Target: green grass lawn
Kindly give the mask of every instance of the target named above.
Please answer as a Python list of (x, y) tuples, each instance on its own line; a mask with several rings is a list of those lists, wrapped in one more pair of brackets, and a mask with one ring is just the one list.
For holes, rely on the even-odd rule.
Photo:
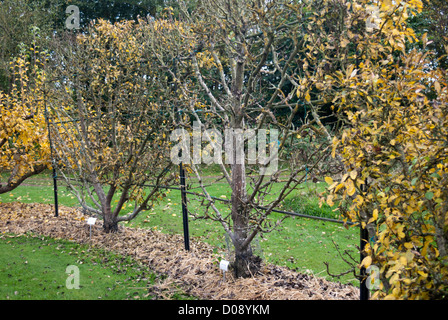
[[(0, 235), (0, 300), (97, 300), (150, 299), (154, 298), (145, 289), (156, 281), (158, 277), (155, 273), (148, 272), (147, 267), (132, 259), (85, 245), (80, 245), (67, 241), (26, 235), (20, 236)], [(74, 266), (78, 268), (79, 274), (79, 289), (74, 287), (75, 281), (68, 275), (74, 275), (73, 271), (66, 272), (68, 266)], [(173, 298), (180, 299), (187, 298), (180, 292)]]
[[(330, 262), (330, 271), (335, 275), (348, 269), (335, 248), (334, 243), (338, 245), (340, 252), (349, 251), (354, 258), (358, 257), (357, 248), (359, 241), (359, 229), (352, 227), (347, 230), (340, 224), (296, 217), (287, 217), (276, 230), (256, 238), (254, 244), (255, 251), (264, 258), (267, 262), (290, 267), (300, 272), (308, 272), (334, 281), (358, 283), (351, 275), (347, 275), (340, 279), (333, 279), (327, 275), (324, 262)], [(176, 190), (167, 190), (167, 196), (150, 210), (142, 213), (134, 220), (125, 225), (133, 227), (154, 228), (162, 232), (182, 234), (183, 230), (180, 191)], [(318, 194), (326, 188), (325, 183), (315, 184), (310, 182), (302, 185), (284, 201), (280, 209), (306, 214), (335, 218), (337, 216), (333, 209), (325, 205), (319, 208)], [(29, 203), (35, 202), (44, 203), (54, 203), (51, 176), (47, 174), (31, 178), (23, 185), (11, 192), (0, 195), (0, 202), (19, 201)], [(195, 220), (190, 217), (189, 221), (190, 241), (204, 241), (220, 249), (227, 249), (227, 242), (221, 225), (215, 221), (200, 219)], [(207, 189), (212, 196), (230, 199), (230, 190), (227, 184), (222, 182), (210, 184)], [(58, 195), (60, 204), (71, 206), (78, 206), (77, 201), (60, 182)], [(204, 209), (194, 196), (188, 195), (188, 208), (190, 212), (201, 213)], [(284, 218), (284, 214), (274, 213), (270, 216), (273, 221)], [(222, 211), (229, 211), (224, 202), (215, 202)], [(271, 197), (275, 197), (275, 192), (281, 186), (276, 186)], [(123, 213), (129, 212), (132, 207), (128, 207)], [(199, 188), (193, 191), (200, 192)]]

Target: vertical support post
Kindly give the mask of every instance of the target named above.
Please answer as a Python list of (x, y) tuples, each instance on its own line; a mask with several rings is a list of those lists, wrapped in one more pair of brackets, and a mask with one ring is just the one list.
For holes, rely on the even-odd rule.
[(44, 109), (45, 114), (45, 118), (47, 126), (48, 134), (48, 138), (50, 147), (50, 151), (52, 162), (52, 169), (53, 181), (54, 191), (55, 211), (55, 217), (58, 217), (59, 213), (58, 204), (58, 200), (57, 179), (56, 162), (54, 159), (53, 150), (53, 146), (51, 136), (50, 124), (48, 116), (48, 112), (46, 102), (46, 95), (45, 95), (44, 99), (45, 111)]
[[(367, 279), (367, 273), (365, 267), (361, 267), (360, 274), (360, 300), (369, 300), (369, 290), (366, 283)], [(368, 240), (368, 234), (367, 225), (364, 229), (361, 222), (360, 225), (360, 261), (362, 262), (365, 257), (364, 251), (365, 247)], [(356, 51), (355, 55), (356, 59), (355, 64), (356, 62), (356, 69), (359, 70), (359, 64), (358, 45), (358, 41), (356, 44)], [(365, 180), (365, 184), (360, 187), (363, 192), (367, 192), (367, 177)], [(357, 37), (356, 40), (357, 41)]]
[(57, 177), (57, 173), (56, 168), (55, 161), (53, 161), (53, 180), (54, 192), (55, 210), (55, 217), (58, 217), (58, 211), (59, 213), (58, 204), (58, 194)]
[[(367, 278), (366, 269), (365, 267), (361, 267), (360, 274), (361, 278), (360, 279), (360, 300), (369, 300), (369, 291), (366, 284)], [(363, 228), (361, 224), (360, 227), (360, 259), (361, 263), (362, 261), (365, 257), (364, 251), (366, 243), (367, 243), (368, 239), (368, 232), (367, 228)]]
[(183, 220), (184, 242), (185, 248), (188, 252), (190, 250), (189, 239), (188, 215), (185, 187), (186, 186), (185, 179), (185, 171), (181, 162), (179, 166), (180, 170), (180, 178), (181, 190), (182, 212)]
[[(366, 268), (362, 265), (360, 272), (360, 300), (369, 300), (369, 290), (367, 287), (367, 275)], [(368, 234), (367, 223), (365, 227), (363, 227), (361, 222), (360, 223), (360, 262), (361, 264), (364, 258), (365, 258), (365, 254), (364, 252), (366, 244), (368, 241)], [(368, 188), (367, 185), (367, 178), (366, 178), (363, 185), (361, 187), (361, 192), (366, 193)]]
[[(181, 161), (179, 165), (180, 176), (181, 194), (182, 208), (183, 224), (184, 240), (185, 250), (190, 251), (189, 238), (188, 215), (185, 187), (186, 187), (185, 178), (185, 170)], [(174, 73), (177, 78), (177, 58), (173, 59), (174, 69)], [(175, 114), (178, 121), (180, 120), (179, 110), (175, 105)], [(182, 148), (179, 152), (179, 157), (182, 158)], [(177, 83), (175, 80), (175, 88), (177, 91)]]

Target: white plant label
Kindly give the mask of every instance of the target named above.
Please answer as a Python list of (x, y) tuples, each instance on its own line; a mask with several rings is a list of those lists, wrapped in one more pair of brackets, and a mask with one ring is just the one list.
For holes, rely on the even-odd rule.
[(221, 260), (220, 263), (220, 269), (226, 272), (227, 270), (228, 272), (228, 269), (229, 261), (223, 260)]
[(94, 225), (97, 219), (97, 218), (90, 217), (89, 219), (88, 217), (87, 224), (90, 225)]

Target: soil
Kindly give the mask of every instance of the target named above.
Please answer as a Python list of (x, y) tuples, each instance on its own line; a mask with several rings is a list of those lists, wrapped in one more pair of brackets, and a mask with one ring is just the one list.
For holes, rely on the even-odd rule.
[(98, 221), (92, 228), (91, 239), (86, 217), (79, 209), (61, 206), (59, 210), (59, 217), (54, 217), (54, 206), (46, 204), (26, 204), (14, 202), (14, 203), (0, 203), (0, 232), (5, 233), (24, 234), (29, 233), (73, 241), (82, 244), (88, 244), (130, 256), (148, 265), (148, 269), (163, 275), (157, 284), (148, 284), (148, 293), (162, 299), (169, 299), (180, 290), (199, 299), (220, 300), (230, 299), (238, 300), (359, 300), (359, 289), (353, 286), (333, 282), (307, 274), (302, 274), (280, 266), (262, 264), (260, 271), (247, 279), (235, 279), (231, 272), (226, 272), (225, 282), (218, 261), (224, 255), (214, 252), (214, 248), (204, 243), (193, 241), (190, 245), (190, 251), (184, 250), (183, 236), (164, 234), (153, 229), (138, 229), (120, 225), (118, 233), (106, 234)]

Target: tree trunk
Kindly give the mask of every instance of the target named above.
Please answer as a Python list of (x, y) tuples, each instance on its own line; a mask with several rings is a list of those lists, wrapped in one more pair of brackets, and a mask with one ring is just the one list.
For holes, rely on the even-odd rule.
[[(235, 260), (233, 264), (235, 277), (249, 277), (259, 269), (259, 258), (254, 257), (248, 238), (249, 228), (249, 209), (246, 204), (247, 199), (244, 151), (244, 144), (241, 145), (243, 134), (240, 135), (234, 130), (233, 140), (233, 154), (232, 175), (232, 181), (231, 212), (233, 224), (233, 242), (235, 250)], [(235, 130), (241, 129), (241, 125), (234, 125)], [(243, 153), (238, 155), (239, 151)]]
[(114, 219), (106, 219), (105, 217), (104, 221), (103, 226), (105, 232), (108, 233), (113, 233), (118, 232), (118, 222)]
[(234, 236), (235, 260), (233, 265), (234, 269), (235, 277), (250, 277), (250, 261), (253, 256), (250, 244), (245, 245), (245, 241), (247, 238), (247, 233), (248, 223), (247, 214), (240, 197), (242, 193), (237, 193), (238, 190), (233, 190), (232, 197), (232, 215)]
[(254, 255), (251, 248), (250, 244), (244, 248), (239, 248), (235, 245), (235, 260), (233, 266), (235, 277), (247, 278), (255, 274), (260, 268), (262, 261), (260, 257)]
[[(249, 231), (249, 217), (251, 209), (247, 207), (246, 175), (245, 168), (244, 135), (244, 112), (242, 108), (242, 99), (246, 64), (245, 59), (247, 56), (246, 47), (240, 44), (237, 47), (238, 57), (234, 60), (233, 75), (231, 90), (232, 111), (233, 115), (230, 125), (233, 131), (232, 140), (233, 138), (232, 151), (233, 154), (231, 167), (232, 171), (232, 180), (231, 213), (233, 224), (233, 242), (235, 249), (235, 260), (233, 264), (234, 272), (236, 277), (249, 277), (259, 269), (259, 264), (253, 262), (260, 260), (254, 257), (248, 237)], [(245, 42), (240, 39), (241, 35), (236, 36), (241, 43)]]
[(111, 211), (110, 207), (105, 209), (104, 216), (103, 227), (105, 232), (107, 233), (111, 233), (118, 232), (118, 221), (114, 214)]

